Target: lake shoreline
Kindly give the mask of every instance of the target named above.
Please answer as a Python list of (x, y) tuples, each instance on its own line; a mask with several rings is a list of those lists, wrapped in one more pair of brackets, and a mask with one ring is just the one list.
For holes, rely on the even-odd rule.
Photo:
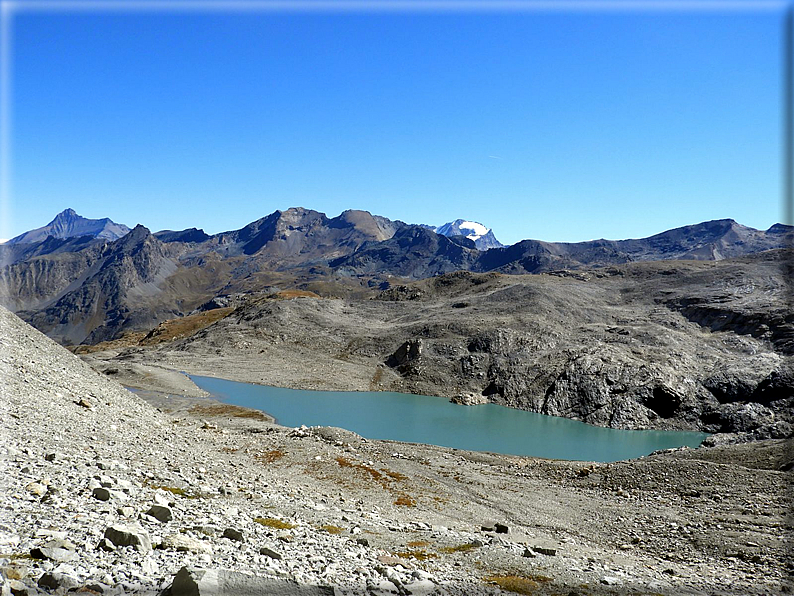
[(593, 461), (604, 462), (634, 459), (657, 451), (685, 446), (696, 449), (709, 435), (705, 433), (645, 430), (623, 430), (600, 427), (568, 419), (508, 408), (494, 404), (461, 407), (444, 398), (391, 392), (335, 392), (299, 390), (242, 383), (219, 378), (190, 375), (190, 380), (219, 401), (265, 412), (284, 426), (332, 426), (348, 429), (368, 438), (451, 447), (465, 450), (576, 461)]
[[(261, 361), (246, 354), (237, 354), (234, 358), (224, 355), (199, 357), (193, 354), (171, 350), (163, 351), (145, 348), (132, 350), (109, 350), (79, 356), (90, 366), (129, 387), (187, 396), (206, 397), (206, 393), (190, 380), (190, 375), (220, 379), (268, 387), (313, 391), (368, 392), (393, 392), (443, 398), (463, 408), (473, 407), (455, 401), (449, 392), (442, 390), (419, 393), (405, 390), (411, 388), (401, 385), (391, 385), (382, 378), (378, 384), (373, 384), (370, 371), (362, 372), (363, 367), (337, 361), (331, 363), (321, 362), (312, 367), (296, 366), (285, 357), (282, 361), (269, 360), (266, 367)], [(659, 418), (648, 424), (614, 427), (626, 430), (644, 430), (700, 432), (696, 427), (676, 418)], [(735, 440), (727, 433), (717, 433), (717, 442)], [(517, 411), (532, 411), (513, 407)], [(584, 422), (593, 426), (608, 427)]]

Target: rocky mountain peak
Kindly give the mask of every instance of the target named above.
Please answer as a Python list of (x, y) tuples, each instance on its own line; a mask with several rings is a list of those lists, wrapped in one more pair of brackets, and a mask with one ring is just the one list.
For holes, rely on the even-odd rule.
[(96, 219), (90, 219), (80, 216), (70, 207), (55, 216), (55, 218), (45, 226), (24, 233), (12, 239), (7, 243), (14, 244), (42, 242), (49, 236), (60, 239), (84, 236), (91, 236), (95, 238), (112, 241), (122, 237), (129, 232), (129, 228), (122, 224), (117, 224), (108, 218)]
[(61, 212), (55, 217), (51, 223), (59, 222), (64, 221), (71, 221), (75, 219), (80, 217), (73, 209), (67, 208)]
[(462, 236), (474, 242), (476, 248), (480, 250), (503, 247), (504, 245), (497, 240), (491, 229), (478, 222), (461, 219), (456, 219), (455, 221), (447, 223), (434, 229), (435, 233), (448, 237), (457, 236)]
[(137, 245), (146, 240), (147, 238), (152, 237), (150, 230), (141, 224), (137, 224), (130, 232), (123, 237), (117, 245), (119, 247), (125, 247)]

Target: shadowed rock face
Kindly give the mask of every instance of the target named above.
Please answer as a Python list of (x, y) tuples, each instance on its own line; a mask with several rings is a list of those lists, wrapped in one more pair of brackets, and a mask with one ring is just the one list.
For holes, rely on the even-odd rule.
[(176, 261), (169, 255), (165, 245), (152, 236), (147, 229), (139, 225), (117, 242), (106, 245), (92, 253), (90, 265), (52, 301), (40, 310), (19, 312), (22, 316), (45, 333), (69, 343), (94, 342), (111, 338), (125, 327), (151, 323), (157, 319), (176, 316), (179, 312), (172, 304), (160, 304), (158, 298), (162, 293), (162, 283), (177, 270)]

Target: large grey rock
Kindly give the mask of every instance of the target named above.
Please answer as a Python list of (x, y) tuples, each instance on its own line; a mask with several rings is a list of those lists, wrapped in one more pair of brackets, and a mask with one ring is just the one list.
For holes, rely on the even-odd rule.
[(231, 571), (212, 569), (201, 569), (182, 567), (175, 576), (171, 585), (162, 592), (160, 596), (320, 596), (331, 596), (335, 593), (332, 587), (301, 585), (293, 581), (264, 578)]
[(58, 562), (64, 562), (73, 560), (77, 558), (77, 554), (75, 551), (75, 545), (69, 541), (56, 539), (48, 542), (41, 546), (31, 549), (30, 553), (33, 558), (38, 559), (47, 559)]
[(173, 515), (171, 510), (169, 507), (160, 505), (154, 505), (145, 513), (148, 515), (156, 519), (161, 522), (165, 523), (173, 519)]
[(282, 559), (282, 555), (276, 551), (267, 547), (262, 547), (259, 549), (259, 553), (270, 558), (278, 560)]
[(141, 528), (133, 526), (116, 525), (107, 528), (103, 536), (116, 546), (134, 546), (139, 552), (147, 552), (151, 550), (151, 541), (147, 532)]
[(65, 573), (53, 572), (48, 572), (41, 576), (36, 584), (41, 588), (56, 590), (61, 587), (67, 589), (79, 587), (79, 583), (77, 579)]
[(423, 343), (422, 339), (412, 339), (405, 342), (386, 360), (386, 364), (404, 375), (420, 372), (419, 365), (423, 350)]

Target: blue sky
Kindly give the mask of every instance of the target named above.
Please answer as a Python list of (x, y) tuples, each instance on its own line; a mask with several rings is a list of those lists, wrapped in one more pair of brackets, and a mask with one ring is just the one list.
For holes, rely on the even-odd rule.
[(203, 228), (209, 233), (238, 228), (277, 209), (302, 205), (334, 216), (351, 207), (413, 223), (439, 224), (461, 217), (486, 223), (506, 244), (527, 238), (562, 241), (646, 236), (676, 226), (727, 217), (761, 229), (782, 220), (782, 10), (409, 11), (97, 11), (18, 11), (13, 14), (10, 101), (10, 195), (0, 233), (5, 238), (46, 223), (67, 206), (84, 216), (161, 229)]

